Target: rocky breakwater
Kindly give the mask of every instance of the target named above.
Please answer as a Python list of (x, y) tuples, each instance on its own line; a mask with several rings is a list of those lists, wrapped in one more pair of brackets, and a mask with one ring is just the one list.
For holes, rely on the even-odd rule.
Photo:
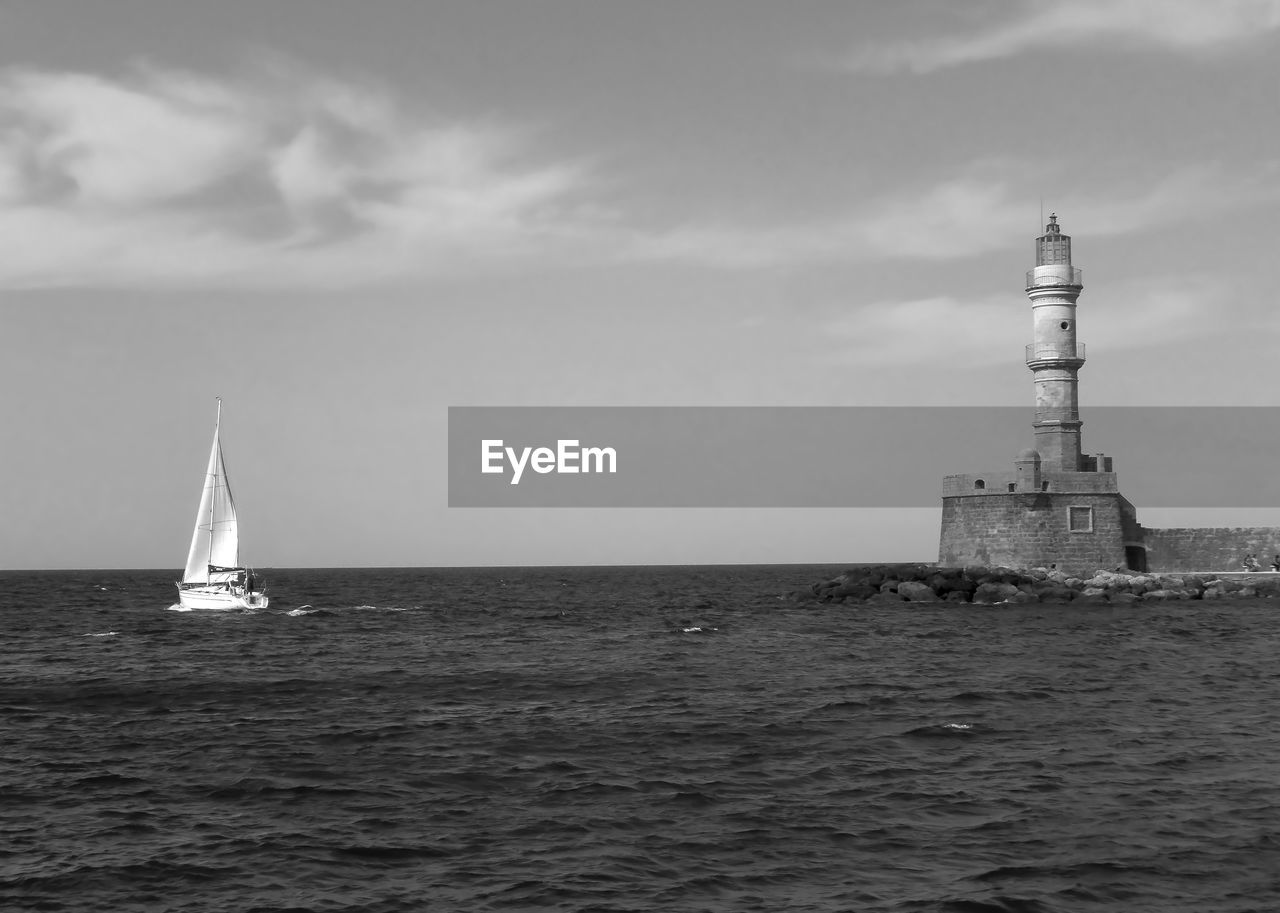
[(912, 565), (878, 565), (857, 568), (791, 595), (798, 602), (858, 604), (937, 603), (983, 604), (1068, 603), (1121, 605), (1172, 600), (1280, 597), (1280, 573), (1231, 574), (1145, 574), (1099, 571), (1086, 578), (1043, 567), (1023, 570), (1000, 567), (940, 567), (916, 564)]

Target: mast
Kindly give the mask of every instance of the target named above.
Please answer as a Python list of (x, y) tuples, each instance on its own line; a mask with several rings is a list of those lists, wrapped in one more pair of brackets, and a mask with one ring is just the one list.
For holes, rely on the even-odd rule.
[[(214, 465), (214, 485), (216, 486), (217, 465), (220, 461), (220, 428), (221, 398), (216, 396), (217, 412), (215, 422), (215, 430), (213, 448), (213, 452), (217, 461)], [(208, 521), (208, 546), (206, 564), (206, 568), (212, 565), (212, 558), (214, 531), (214, 504), (216, 497), (210, 499)]]

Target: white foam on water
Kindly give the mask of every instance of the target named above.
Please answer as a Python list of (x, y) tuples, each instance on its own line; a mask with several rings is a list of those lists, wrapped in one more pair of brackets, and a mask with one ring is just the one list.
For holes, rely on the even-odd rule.
[(104, 637), (115, 636), (119, 634), (119, 632), (113, 631), (107, 631), (109, 632), (97, 633), (87, 633), (81, 636), (92, 637)]

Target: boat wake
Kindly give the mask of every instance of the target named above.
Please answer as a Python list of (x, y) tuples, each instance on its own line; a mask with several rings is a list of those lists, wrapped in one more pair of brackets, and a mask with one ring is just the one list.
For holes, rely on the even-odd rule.
[(391, 612), (395, 613), (411, 611), (421, 609), (421, 606), (404, 607), (400, 606), (379, 606), (367, 604), (325, 607), (316, 607), (310, 604), (306, 604), (284, 613), (288, 617), (298, 617), (317, 614), (324, 615), (331, 615), (352, 612)]

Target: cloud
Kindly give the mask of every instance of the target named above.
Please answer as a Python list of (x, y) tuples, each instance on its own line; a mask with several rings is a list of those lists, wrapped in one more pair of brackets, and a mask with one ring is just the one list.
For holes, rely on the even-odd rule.
[(1031, 328), (1028, 304), (1014, 296), (1000, 296), (977, 299), (938, 296), (911, 300), (883, 300), (837, 315), (826, 322), (821, 331), (835, 346), (830, 356), (833, 360), (872, 367), (944, 363), (959, 353), (964, 353), (964, 363), (970, 366), (998, 363), (1021, 351)]
[[(831, 342), (830, 360), (870, 367), (894, 367), (951, 363), (960, 352), (967, 367), (1006, 364), (1022, 356), (1032, 334), (1031, 304), (1025, 297), (1013, 290), (1008, 294), (970, 298), (947, 296), (877, 301), (850, 311), (845, 307), (822, 323), (819, 332)], [(1134, 278), (1108, 287), (1107, 298), (1124, 302), (1123, 308), (1090, 307), (1088, 289), (1080, 299), (1080, 341), (1088, 345), (1091, 337), (1105, 339), (1108, 352), (1167, 346), (1189, 339), (1202, 339), (1231, 330), (1223, 326), (1220, 316), (1224, 303), (1232, 299), (1228, 288), (1219, 281), (1203, 276), (1180, 276), (1177, 286), (1170, 287), (1164, 276)]]
[[(343, 287), (534, 266), (544, 268), (602, 264), (676, 264), (736, 270), (879, 261), (947, 262), (1007, 249), (1026, 238), (1034, 222), (1030, 202), (1047, 179), (1042, 162), (986, 161), (929, 183), (888, 188), (870, 197), (835, 201), (827, 215), (788, 222), (713, 222), (691, 213), (681, 224), (640, 228), (601, 194), (602, 181), (577, 158), (536, 152), (533, 137), (511, 125), (431, 117), (407, 108), (385, 89), (282, 67), (237, 80), (141, 66), (124, 78), (11, 69), (0, 74), (0, 285), (10, 287), (190, 284), (271, 287)], [(1070, 198), (1069, 230), (1093, 236), (1114, 235), (1280, 201), (1280, 184), (1274, 171), (1232, 171), (1202, 165), (1169, 171), (1142, 186), (1098, 187)]]
[[(246, 114), (243, 102), (217, 86), (178, 73), (140, 88), (79, 74), (55, 75), (17, 71), (0, 81), (0, 105), (10, 126), (5, 135), (11, 169), (20, 164), (28, 179), (27, 194), (35, 201), (72, 198), (86, 206), (131, 206), (184, 196), (244, 165), (259, 143), (258, 126)], [(9, 181), (8, 197), (21, 196)]]
[(22, 286), (193, 281), (260, 284), (355, 283), (449, 271), (508, 258), (557, 258), (562, 238), (589, 235), (590, 219), (576, 201), (586, 181), (585, 168), (574, 162), (529, 162), (524, 136), (500, 125), (436, 120), (405, 111), (378, 87), (341, 82), (278, 67), (249, 81), (220, 80), (180, 71), (141, 67), (125, 78), (11, 69), (0, 74), (0, 245), (12, 254), (0, 260), (0, 283)]
[(925, 74), (949, 67), (1009, 57), (1037, 49), (1085, 46), (1092, 48), (1151, 48), (1180, 53), (1202, 55), (1224, 52), (1263, 40), (1280, 27), (1280, 0), (1070, 0), (1027, 0), (1020, 15), (974, 34), (859, 48), (842, 63), (853, 71), (888, 72), (904, 70)]
[[(632, 237), (625, 255), (638, 260), (670, 260), (706, 263), (726, 268), (768, 268), (835, 260), (850, 262), (881, 260), (945, 261), (965, 259), (1022, 244), (1039, 222), (1030, 201), (1037, 199), (1033, 183), (1046, 177), (1034, 164), (1006, 161), (929, 184), (892, 190), (874, 198), (850, 203), (846, 214), (801, 224), (752, 228), (740, 225), (692, 224)], [(1232, 173), (1214, 166), (1196, 165), (1173, 170), (1143, 186), (1125, 185), (1122, 190), (1101, 186), (1071, 197), (1070, 231), (1097, 237), (1118, 235), (1209, 217), (1219, 213), (1280, 202), (1280, 182), (1272, 169)]]
[(1131, 189), (1127, 194), (1109, 193), (1102, 187), (1072, 206), (1080, 215), (1071, 217), (1074, 230), (1100, 236), (1118, 235), (1195, 221), (1249, 208), (1271, 206), (1280, 201), (1280, 177), (1272, 165), (1253, 170), (1238, 169), (1230, 170), (1211, 164), (1187, 166), (1169, 171), (1144, 187)]
[(774, 267), (828, 260), (858, 261), (900, 258), (934, 260), (957, 259), (1007, 246), (1011, 238), (1026, 235), (1026, 203), (1015, 199), (1008, 181), (961, 176), (923, 187), (902, 189), (870, 200), (851, 201), (846, 214), (799, 224), (762, 227), (715, 224), (690, 224), (634, 236), (626, 255), (638, 260), (682, 260), (707, 263), (727, 268)]
[[(1109, 301), (1123, 303), (1121, 307), (1099, 307), (1086, 310), (1089, 294), (1087, 287), (1081, 299), (1081, 309), (1084, 314), (1082, 332), (1106, 340), (1108, 350), (1125, 350), (1175, 346), (1187, 340), (1203, 341), (1216, 336), (1237, 334), (1237, 327), (1222, 320), (1223, 313), (1234, 309), (1243, 291), (1222, 278), (1182, 270), (1172, 284), (1166, 275), (1137, 276), (1109, 283), (1104, 293)], [(1252, 333), (1270, 332), (1272, 327), (1251, 318)]]

